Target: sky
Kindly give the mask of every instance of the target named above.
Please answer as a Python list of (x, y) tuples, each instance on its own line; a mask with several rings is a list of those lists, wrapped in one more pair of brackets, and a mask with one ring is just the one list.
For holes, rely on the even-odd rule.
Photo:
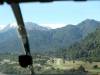
[[(95, 1), (79, 2), (68, 1), (70, 2), (65, 1), (67, 2), (59, 2), (45, 3), (41, 4), (43, 3), (32, 3), (20, 4), (20, 5), (22, 12), (24, 20), (24, 22), (31, 22), (36, 23), (42, 26), (45, 26), (53, 28), (57, 28), (62, 27), (69, 24), (73, 24), (75, 25), (86, 19), (94, 19), (98, 21), (100, 21), (100, 1)], [(16, 22), (15, 18), (11, 9), (10, 6), (5, 3), (5, 4), (0, 6), (0, 25), (6, 25)]]

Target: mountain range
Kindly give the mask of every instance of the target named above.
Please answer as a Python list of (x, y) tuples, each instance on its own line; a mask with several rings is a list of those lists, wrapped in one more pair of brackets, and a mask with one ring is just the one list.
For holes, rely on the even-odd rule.
[[(92, 19), (87, 19), (83, 21), (76, 25), (72, 25), (70, 24), (65, 26), (65, 27), (54, 29), (52, 29), (40, 26), (40, 25), (30, 22), (26, 22), (25, 25), (28, 35), (30, 46), (31, 53), (32, 52), (40, 52), (38, 53), (45, 52), (54, 51), (60, 48), (67, 48), (76, 42), (78, 42), (83, 39), (89, 34), (93, 32), (98, 28), (100, 27), (100, 22)], [(22, 44), (20, 36), (17, 30), (18, 26), (16, 25), (10, 24), (6, 26), (0, 30), (0, 53), (21, 53), (23, 50), (24, 49)]]

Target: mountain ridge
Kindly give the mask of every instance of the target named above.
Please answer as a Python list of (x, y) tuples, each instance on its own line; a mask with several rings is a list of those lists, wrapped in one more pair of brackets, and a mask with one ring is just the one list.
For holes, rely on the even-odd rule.
[[(96, 29), (96, 28), (100, 27), (99, 21), (87, 20), (86, 19), (84, 24), (84, 21), (83, 21), (77, 25), (67, 25), (67, 26), (55, 29), (49, 29), (45, 27), (39, 26), (37, 24), (33, 23), (27, 24), (26, 28), (28, 35), (30, 46), (31, 53), (32, 52), (40, 52), (41, 54), (41, 50), (43, 52), (48, 51), (46, 52), (53, 51), (54, 51), (60, 48), (66, 48), (73, 44), (75, 42), (79, 41), (84, 38), (90, 33), (95, 31)], [(22, 43), (20, 38), (18, 34), (18, 32), (16, 28), (10, 28), (10, 29), (4, 32), (1, 32), (0, 35), (0, 40), (1, 38), (0, 44), (0, 52), (2, 52), (1, 50), (3, 50), (5, 52), (19, 52), (23, 49), (22, 47)], [(12, 47), (10, 44), (8, 43), (12, 43)], [(32, 25), (35, 24), (34, 26)], [(86, 23), (87, 22), (89, 23)]]
[(83, 59), (90, 61), (100, 61), (100, 53), (99, 55), (100, 51), (100, 28), (97, 28), (96, 31), (95, 31), (91, 33), (82, 40), (79, 42), (75, 43), (65, 50), (68, 51), (66, 53), (68, 54), (65, 54), (71, 56), (72, 59), (80, 59), (85, 60)]

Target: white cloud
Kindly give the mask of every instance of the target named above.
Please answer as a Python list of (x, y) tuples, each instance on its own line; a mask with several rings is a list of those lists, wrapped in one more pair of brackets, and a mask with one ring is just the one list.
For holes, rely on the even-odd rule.
[(45, 27), (49, 27), (53, 29), (59, 28), (62, 27), (63, 27), (67, 24), (38, 24)]

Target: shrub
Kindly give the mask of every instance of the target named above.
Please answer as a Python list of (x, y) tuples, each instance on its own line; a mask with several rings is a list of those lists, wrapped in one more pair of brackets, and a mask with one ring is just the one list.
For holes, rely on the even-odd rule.
[(98, 68), (98, 65), (94, 65), (93, 67), (94, 69)]
[(77, 70), (77, 71), (86, 72), (84, 67), (81, 65)]

